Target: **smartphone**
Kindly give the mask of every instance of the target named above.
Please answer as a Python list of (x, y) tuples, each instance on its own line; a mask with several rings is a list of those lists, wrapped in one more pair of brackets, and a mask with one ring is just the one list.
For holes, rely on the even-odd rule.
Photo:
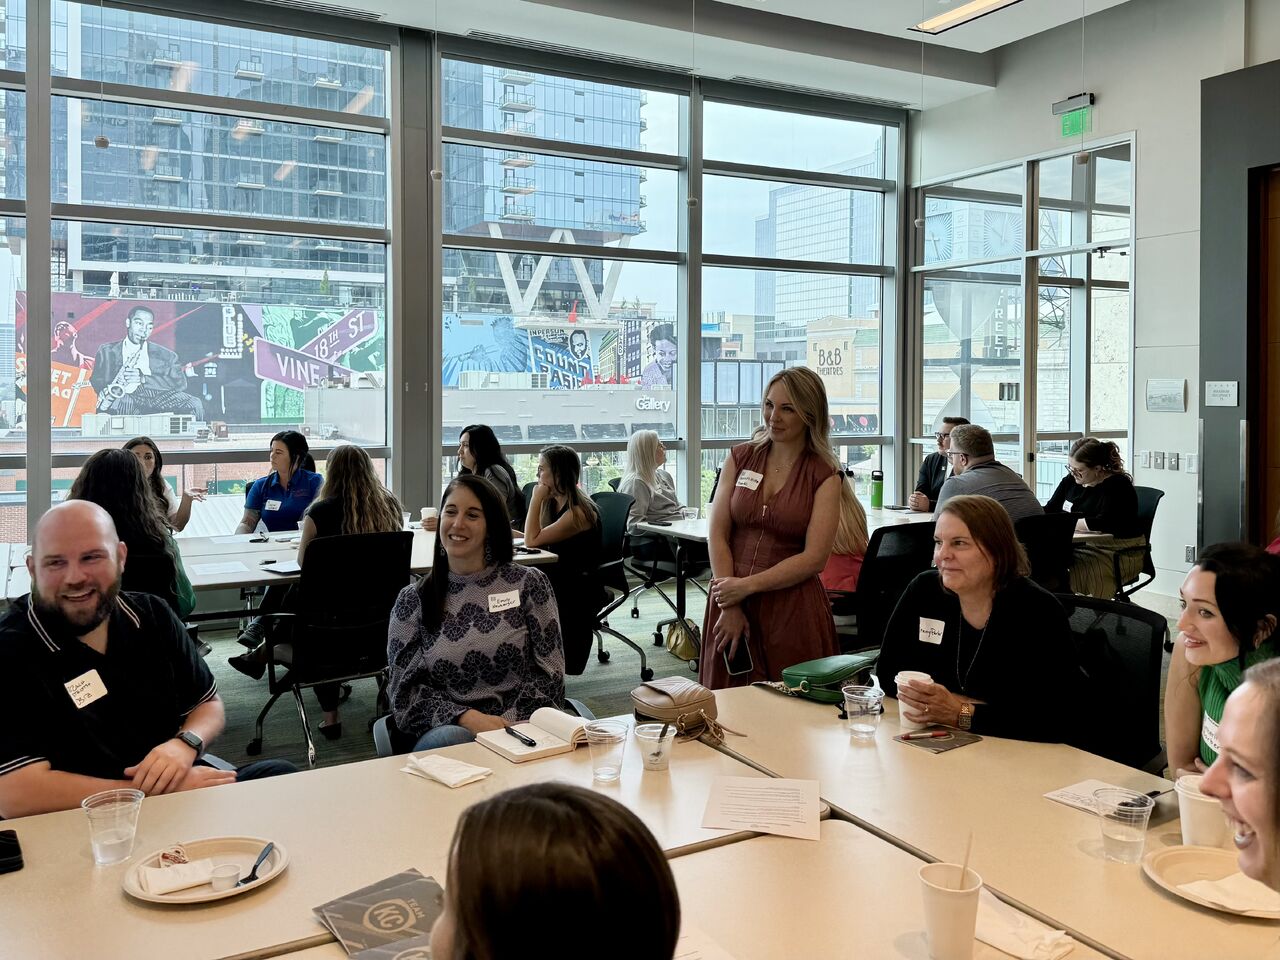
[(905, 511), (911, 508), (905, 505), (885, 504), (883, 509), (897, 511)]
[(724, 660), (728, 673), (732, 676), (736, 676), (750, 673), (753, 669), (753, 663), (747, 639), (745, 634), (739, 642), (736, 651), (731, 659), (729, 655), (729, 647), (725, 648), (723, 652)]
[(24, 865), (21, 849), (16, 832), (12, 830), (2, 830), (0, 834), (0, 874), (19, 871)]
[(667, 527), (672, 525), (672, 521), (655, 520), (651, 521), (647, 521), (650, 525)]

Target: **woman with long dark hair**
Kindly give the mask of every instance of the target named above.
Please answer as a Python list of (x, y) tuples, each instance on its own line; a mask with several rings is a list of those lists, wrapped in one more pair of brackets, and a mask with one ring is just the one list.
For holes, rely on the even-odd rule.
[(464, 473), (445, 489), (432, 569), (418, 584), (403, 588), (392, 612), (388, 640), (388, 692), (396, 728), (416, 740), (416, 751), (473, 741), (476, 734), (527, 720), (539, 706), (560, 707), (564, 697), (564, 654), (556, 603), (548, 580), (538, 569), (514, 563), (510, 524), (505, 506), (489, 481)]
[[(503, 499), (514, 524), (522, 525), (525, 517), (526, 505), (515, 471), (503, 453), (496, 435), (488, 425), (474, 424), (466, 427), (460, 432), (458, 449), (459, 475), (470, 474), (480, 476), (491, 482)], [(435, 531), (438, 527), (438, 518), (432, 517), (424, 521), (424, 530)]]
[(203, 501), (206, 495), (205, 490), (198, 487), (186, 488), (180, 499), (163, 479), (163, 457), (157, 443), (147, 436), (138, 436), (126, 442), (123, 449), (134, 454), (142, 467), (149, 488), (159, 503), (171, 529), (175, 531), (182, 531), (189, 522), (193, 501)]
[[(613, 960), (671, 960), (680, 932), (681, 906), (670, 867), (654, 837), (634, 813), (615, 800), (577, 785), (550, 782), (529, 785), (500, 793), (465, 810), (457, 824), (450, 854), (444, 909), (431, 932), (431, 952), (435, 960), (495, 960), (528, 955), (599, 956), (603, 951)], [(615, 907), (625, 903), (635, 916), (645, 918), (620, 935)], [(564, 905), (574, 905), (573, 921), (564, 922)]]
[(603, 606), (604, 593), (599, 576), (602, 536), (600, 520), (596, 505), (579, 487), (581, 464), (576, 450), (564, 445), (550, 445), (541, 450), (538, 466), (538, 483), (534, 488), (525, 523), (525, 541), (527, 546), (557, 553), (557, 562), (548, 568), (560, 613), (567, 672), (576, 675), (584, 671), (592, 641), (596, 615)]
[(72, 486), (68, 499), (90, 501), (102, 507), (112, 517), (118, 536), (128, 549), (123, 578), (123, 589), (151, 594), (165, 600), (179, 617), (184, 618), (195, 608), (195, 595), (161, 509), (146, 481), (142, 467), (134, 454), (122, 449), (104, 449), (96, 452), (86, 460)]

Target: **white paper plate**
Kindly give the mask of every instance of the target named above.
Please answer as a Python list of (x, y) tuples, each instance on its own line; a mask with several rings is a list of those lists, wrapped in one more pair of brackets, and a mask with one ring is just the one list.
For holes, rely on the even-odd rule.
[[(123, 885), (125, 892), (138, 899), (156, 903), (177, 904), (203, 903), (233, 897), (259, 888), (281, 874), (287, 867), (289, 860), (288, 852), (278, 841), (258, 871), (257, 879), (252, 883), (222, 891), (214, 891), (210, 883), (162, 895), (152, 894), (143, 888), (140, 882), (140, 869), (144, 867), (159, 867), (160, 849), (135, 863), (126, 873)], [(238, 836), (210, 838), (183, 842), (190, 860), (209, 858), (216, 866), (229, 863), (241, 866), (241, 877), (248, 876), (258, 856), (269, 841), (261, 838)]]
[(1236, 852), (1225, 849), (1193, 846), (1174, 846), (1146, 854), (1142, 862), (1143, 870), (1156, 884), (1182, 899), (1222, 912), (1263, 919), (1280, 920), (1280, 911), (1235, 910), (1180, 889), (1179, 885), (1201, 880), (1220, 880), (1239, 871)]

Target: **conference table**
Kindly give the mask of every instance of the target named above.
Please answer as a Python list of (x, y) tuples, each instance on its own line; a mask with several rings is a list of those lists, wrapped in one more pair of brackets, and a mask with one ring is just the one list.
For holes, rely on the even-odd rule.
[[(836, 707), (790, 697), (763, 688), (749, 687), (717, 691), (719, 721), (743, 736), (728, 736), (722, 750), (772, 776), (819, 780), (819, 796), (840, 816), (924, 859), (960, 863), (972, 832), (972, 865), (995, 892), (1027, 912), (1115, 957), (1200, 960), (1211, 955), (1246, 960), (1280, 956), (1280, 924), (1225, 914), (1194, 905), (1158, 888), (1139, 867), (1104, 860), (1096, 816), (1045, 798), (1044, 794), (1091, 778), (1143, 792), (1172, 789), (1169, 781), (1065, 745), (1032, 743), (992, 737), (942, 754), (892, 740), (900, 731), (896, 700), (888, 698), (875, 742), (852, 741)], [(1181, 843), (1176, 800), (1172, 793), (1159, 798), (1147, 839), (1147, 852)], [(1081, 709), (1103, 708), (1082, 702)]]
[[(589, 787), (621, 801), (645, 823), (670, 858), (755, 836), (700, 826), (713, 780), (719, 776), (762, 777), (758, 771), (697, 741), (676, 743), (668, 772), (644, 772), (634, 741), (628, 742), (619, 782), (593, 785), (588, 749), (515, 765), (475, 742), (434, 752), (494, 770), (489, 778), (454, 789), (401, 772), (405, 757), (389, 757), (144, 800), (132, 860), (112, 866), (94, 867), (84, 813), (79, 809), (7, 821), (2, 825), (17, 832), (27, 864), (22, 871), (0, 876), (0, 958), (91, 957), (95, 960), (159, 957), (206, 960), (271, 956), (332, 941), (332, 936), (313, 918), (312, 907), (413, 866), (444, 883), (450, 843), (459, 814), (468, 806), (512, 787), (555, 779)], [(246, 836), (279, 842), (290, 855), (289, 867), (274, 881), (239, 897), (196, 906), (158, 905), (132, 899), (121, 888), (126, 871), (144, 856), (174, 843), (216, 836)]]
[[(297, 581), (299, 572), (273, 573), (272, 569), (296, 560), (299, 532), (291, 531), (264, 535), (246, 534), (206, 537), (180, 537), (175, 539), (189, 580), (196, 591), (257, 587)], [(2, 549), (6, 577), (4, 599), (11, 601), (30, 592), (30, 578), (24, 562), (30, 548), (20, 544), (3, 544)], [(428, 573), (433, 563), (436, 533), (414, 527), (411, 572)], [(558, 557), (553, 553), (541, 550), (529, 550), (515, 555), (516, 563), (539, 565), (554, 563)]]
[[(774, 960), (806, 956), (850, 960), (929, 960), (918, 871), (922, 861), (845, 821), (829, 820), (822, 823), (819, 842), (772, 836), (764, 836), (700, 851), (670, 862), (678, 890), (684, 931), (699, 931), (736, 960)], [(341, 960), (346, 956), (337, 942), (287, 955), (286, 960)], [(976, 941), (973, 960), (1007, 960), (1008, 954)], [(1078, 943), (1067, 960), (1092, 960), (1103, 955)], [(619, 937), (636, 917), (619, 915)]]

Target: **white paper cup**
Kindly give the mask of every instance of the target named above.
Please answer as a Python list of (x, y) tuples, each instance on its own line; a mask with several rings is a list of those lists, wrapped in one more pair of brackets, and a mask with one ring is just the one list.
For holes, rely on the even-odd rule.
[(1219, 800), (1202, 793), (1200, 787), (1203, 775), (1184, 775), (1175, 782), (1175, 789), (1178, 799), (1183, 845), (1218, 847), (1231, 847), (1229, 825)]
[[(899, 671), (894, 680), (895, 685), (899, 686), (908, 681), (917, 681), (929, 683), (933, 682), (930, 674), (919, 671)], [(913, 731), (924, 729), (928, 724), (912, 721), (906, 718), (901, 703), (899, 703), (899, 719), (900, 727), (906, 731)]]
[(981, 878), (971, 868), (964, 871), (963, 882), (960, 882), (962, 868), (960, 864), (935, 863), (924, 865), (919, 869), (922, 891), (926, 932), (930, 957), (934, 960), (972, 960), (973, 954), (979, 894), (982, 884)]
[(422, 507), (420, 513), (420, 519), (424, 521), (428, 519), (434, 518), (437, 516), (438, 512), (437, 508), (431, 507)]

